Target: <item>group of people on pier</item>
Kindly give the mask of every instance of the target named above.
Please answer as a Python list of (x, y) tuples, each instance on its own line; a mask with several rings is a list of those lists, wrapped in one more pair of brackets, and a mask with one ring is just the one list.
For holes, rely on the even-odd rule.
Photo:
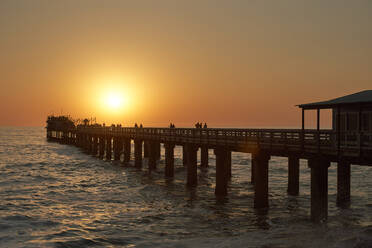
[(136, 128), (143, 128), (142, 122), (138, 127), (138, 124), (136, 122), (134, 126)]
[[(204, 126), (203, 123), (198, 122), (195, 124), (195, 128), (199, 129), (203, 128), (207, 128), (207, 123), (204, 123)], [(141, 123), (139, 126), (136, 122), (134, 125), (135, 128), (143, 128), (143, 124)], [(176, 128), (175, 124), (171, 122), (169, 125), (169, 128)], [(120, 124), (114, 125), (116, 124), (112, 124), (111, 127), (119, 127), (119, 128), (123, 126)], [(102, 125), (100, 124), (94, 124), (94, 126), (100, 126), (106, 127), (106, 125), (104, 122)]]
[(204, 127), (202, 123), (197, 122), (195, 125), (195, 128), (199, 128), (197, 129), (202, 128), (207, 128), (207, 123), (204, 123)]

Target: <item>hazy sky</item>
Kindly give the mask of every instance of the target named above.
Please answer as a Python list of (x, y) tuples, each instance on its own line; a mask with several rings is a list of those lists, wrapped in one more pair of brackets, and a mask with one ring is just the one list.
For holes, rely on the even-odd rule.
[[(300, 110), (293, 105), (328, 99), (363, 90), (372, 88), (372, 1), (363, 0), (357, 1), (344, 0), (324, 1), (279, 0), (205, 1), (114, 1), (74, 0), (68, 1), (0, 0), (0, 125), (44, 125), (47, 114), (69, 114), (75, 117), (87, 117), (96, 116), (99, 122), (132, 124), (136, 121), (147, 126), (165, 126), (171, 121), (178, 126), (191, 126), (197, 121), (207, 121), (211, 126), (274, 127), (295, 127), (300, 125)], [(111, 111), (102, 102), (102, 95), (109, 91), (120, 92), (126, 99), (127, 104), (118, 111)], [(327, 120), (323, 119), (323, 125), (327, 125)]]

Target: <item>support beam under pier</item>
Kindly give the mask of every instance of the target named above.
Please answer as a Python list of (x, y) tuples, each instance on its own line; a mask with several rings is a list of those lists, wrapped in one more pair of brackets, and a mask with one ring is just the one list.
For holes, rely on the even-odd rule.
[(187, 186), (192, 187), (196, 186), (197, 184), (197, 152), (198, 148), (196, 145), (192, 144), (188, 144), (186, 145), (187, 157)]
[(214, 150), (214, 152), (216, 156), (216, 183), (215, 194), (218, 196), (226, 196), (227, 194), (227, 188), (229, 176), (229, 165), (228, 161), (229, 153), (231, 157), (231, 152), (226, 149), (227, 148), (221, 147), (219, 147)]
[(289, 195), (291, 195), (295, 196), (299, 194), (299, 158), (294, 156), (290, 156), (288, 159), (288, 186), (287, 191)]
[(227, 171), (228, 179), (231, 179), (232, 175), (232, 153), (233, 152), (229, 151), (227, 153), (226, 161)]
[(144, 142), (140, 139), (135, 139), (134, 142), (135, 163), (135, 167), (140, 169), (141, 167), (142, 169), (142, 142)]
[(157, 161), (157, 143), (153, 141), (149, 141), (147, 145), (149, 150), (148, 151), (148, 161), (149, 171), (155, 170), (156, 169)]
[(251, 160), (251, 184), (254, 185), (255, 181), (255, 170), (256, 160), (254, 156), (253, 155), (252, 153)]
[(316, 158), (312, 158), (308, 160), (308, 164), (311, 169), (311, 221), (318, 222), (327, 219), (328, 211), (328, 167), (330, 166), (330, 162), (323, 158), (318, 157)]
[(150, 153), (149, 148), (150, 150), (150, 142), (148, 141), (144, 141), (144, 146), (143, 144), (144, 153), (143, 151), (144, 155), (144, 158), (148, 158)]
[(93, 143), (92, 140), (92, 136), (88, 134), (87, 137), (87, 153), (90, 154), (92, 153), (92, 147)]
[(127, 138), (126, 137), (123, 141), (124, 151), (124, 156), (123, 163), (128, 163), (130, 161), (131, 149), (131, 139)]
[(164, 144), (165, 150), (165, 176), (168, 177), (173, 177), (174, 175), (174, 150), (175, 144), (171, 143), (166, 143)]
[(156, 160), (160, 160), (161, 156), (161, 144), (160, 142), (156, 142), (155, 145), (156, 150), (155, 148), (156, 154)]
[(208, 146), (202, 146), (201, 149), (201, 167), (205, 168), (208, 167)]
[(122, 140), (118, 137), (114, 137), (113, 140), (114, 144), (113, 142), (114, 154), (114, 160), (118, 161), (119, 159), (120, 161), (120, 157), (122, 149)]
[(112, 138), (111, 136), (107, 136), (106, 139), (106, 159), (107, 161), (111, 161), (112, 157)]
[(260, 209), (269, 207), (268, 196), (268, 168), (270, 157), (267, 153), (260, 151), (257, 153), (252, 155), (254, 161), (254, 179), (255, 177), (254, 186), (255, 193), (254, 198), (254, 208)]
[(98, 138), (97, 136), (93, 136), (93, 142), (92, 155), (95, 156), (97, 155), (98, 149)]
[(351, 173), (350, 166), (350, 162), (346, 161), (339, 161), (337, 167), (337, 205), (340, 206), (348, 206), (350, 203), (350, 177)]
[(187, 146), (185, 143), (182, 147), (183, 157), (183, 165), (186, 166), (187, 166)]
[(105, 140), (103, 136), (99, 136), (99, 158), (102, 159), (103, 159), (104, 155), (105, 147)]

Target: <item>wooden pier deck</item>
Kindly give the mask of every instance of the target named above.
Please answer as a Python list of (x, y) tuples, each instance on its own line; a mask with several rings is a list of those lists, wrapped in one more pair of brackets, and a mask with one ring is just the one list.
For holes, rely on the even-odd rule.
[(147, 156), (149, 170), (156, 168), (157, 161), (160, 157), (160, 144), (164, 144), (165, 152), (165, 177), (174, 177), (174, 149), (176, 145), (183, 147), (183, 158), (184, 164), (187, 168), (187, 177), (186, 182), (189, 187), (197, 186), (197, 150), (201, 148), (201, 166), (208, 167), (208, 149), (213, 149), (216, 156), (216, 195), (223, 196), (227, 194), (227, 184), (231, 174), (231, 152), (252, 153), (251, 180), (255, 190), (254, 208), (268, 208), (268, 169), (270, 156), (279, 156), (288, 157), (288, 193), (292, 195), (299, 195), (299, 159), (307, 159), (311, 172), (311, 219), (317, 221), (327, 218), (328, 206), (328, 168), (331, 162), (338, 162), (337, 201), (338, 205), (347, 205), (350, 201), (350, 164), (372, 166), (372, 132), (336, 132), (329, 130), (279, 129), (236, 129), (214, 128), (139, 128), (115, 126), (106, 127), (98, 125), (80, 125), (73, 128), (62, 126), (47, 127), (47, 136), (48, 140), (77, 146), (83, 148), (86, 152), (107, 160), (120, 160), (123, 154), (123, 163), (129, 162), (131, 151), (131, 142), (134, 142), (135, 167), (142, 168), (142, 158)]

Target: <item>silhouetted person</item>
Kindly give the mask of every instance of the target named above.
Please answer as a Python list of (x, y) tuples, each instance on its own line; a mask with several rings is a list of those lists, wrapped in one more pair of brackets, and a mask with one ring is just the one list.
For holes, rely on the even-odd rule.
[(136, 128), (138, 128), (138, 126), (136, 122), (134, 126)]
[(142, 122), (140, 125), (140, 128), (143, 128)]
[(204, 128), (207, 128), (207, 124), (205, 122), (204, 124)]

